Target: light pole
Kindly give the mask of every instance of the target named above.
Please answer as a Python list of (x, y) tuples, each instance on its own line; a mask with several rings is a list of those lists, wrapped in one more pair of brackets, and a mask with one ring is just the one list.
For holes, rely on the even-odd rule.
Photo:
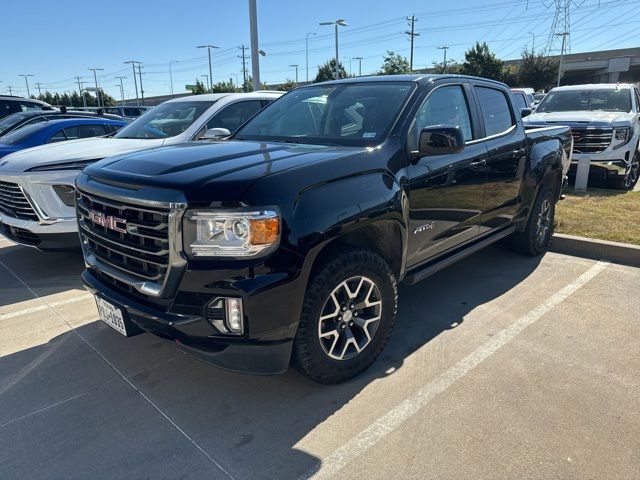
[(444, 54), (443, 66), (443, 70), (442, 73), (446, 73), (447, 59), (447, 50), (451, 47), (447, 46), (441, 46), (436, 48), (443, 50)]
[(296, 88), (298, 85), (298, 69), (299, 65), (297, 64), (292, 64), (288, 66), (294, 68), (295, 68), (295, 76)]
[(124, 104), (124, 96), (123, 79), (124, 79), (128, 78), (125, 76), (117, 76), (119, 77), (114, 77), (120, 80), (120, 84), (121, 100), (123, 106)]
[(209, 77), (208, 75), (209, 81), (208, 85), (210, 91), (212, 87), (211, 83), (212, 81), (212, 72), (211, 53), (211, 49), (214, 48), (219, 48), (219, 47), (212, 45), (206, 44), (208, 45), (201, 45), (196, 47), (199, 48), (207, 48), (208, 52), (209, 75)]
[(28, 81), (28, 77), (32, 77), (35, 75), (29, 74), (22, 74), (18, 75), (24, 77), (27, 91), (27, 98), (30, 98), (30, 93)]
[(136, 101), (136, 105), (140, 105), (138, 94), (137, 82), (136, 75), (136, 71), (135, 66), (136, 64), (140, 64), (141, 62), (140, 62), (132, 60), (123, 62), (125, 64), (131, 64), (132, 66), (135, 90)]
[(259, 60), (259, 56), (266, 56), (265, 52), (259, 48), (257, 18), (257, 9), (256, 0), (249, 0), (249, 10), (250, 32), (251, 63), (252, 67), (252, 84), (253, 91), (257, 91), (261, 89), (261, 85)]
[(532, 52), (535, 56), (535, 37), (536, 37), (535, 33), (531, 32), (528, 32), (528, 34), (532, 35), (533, 39), (532, 46)]
[(353, 57), (354, 60), (358, 60), (359, 64), (359, 77), (362, 76), (361, 65), (361, 63), (363, 59), (363, 57)]
[(339, 79), (339, 52), (338, 31), (338, 27), (341, 26), (346, 27), (348, 25), (344, 19), (338, 19), (332, 22), (322, 22), (318, 25), (335, 25), (335, 79)]
[(310, 32), (306, 34), (305, 41), (305, 47), (306, 67), (306, 81), (308, 84), (309, 80), (309, 70), (308, 49), (308, 40), (310, 35), (316, 35), (316, 33), (312, 32)]
[(562, 73), (562, 69), (563, 59), (566, 42), (566, 38), (569, 34), (569, 32), (564, 32), (560, 33), (557, 33), (554, 35), (558, 36), (562, 36), (562, 41), (560, 57), (558, 69), (557, 86), (560, 86), (561, 77)]
[(202, 75), (201, 76), (201, 77), (205, 77), (207, 82), (207, 85), (209, 85), (209, 75), (205, 74), (204, 74)]
[(172, 66), (171, 68), (172, 63), (179, 63), (179, 61), (175, 61), (171, 60), (169, 63), (170, 82), (170, 89), (172, 97), (174, 96), (173, 82), (172, 73)]
[(95, 72), (99, 71), (103, 71), (105, 69), (101, 68), (87, 68), (91, 71), (93, 71), (94, 75), (94, 80), (95, 84), (98, 107), (101, 107), (101, 98), (100, 92), (98, 88), (97, 73)]
[(138, 64), (138, 70), (140, 86), (140, 91), (142, 104), (144, 107), (145, 102), (144, 98), (144, 94), (142, 78), (141, 64)]

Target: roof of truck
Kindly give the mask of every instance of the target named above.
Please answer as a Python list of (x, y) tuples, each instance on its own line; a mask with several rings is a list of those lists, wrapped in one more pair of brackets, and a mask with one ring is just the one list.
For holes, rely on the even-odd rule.
[(430, 82), (442, 79), (453, 78), (475, 80), (480, 80), (497, 84), (506, 87), (504, 83), (493, 80), (480, 77), (454, 74), (397, 74), (395, 75), (378, 75), (357, 77), (353, 77), (311, 84), (301, 88), (318, 85), (324, 85), (338, 83), (350, 83), (373, 82), (396, 82), (400, 81), (425, 82)]

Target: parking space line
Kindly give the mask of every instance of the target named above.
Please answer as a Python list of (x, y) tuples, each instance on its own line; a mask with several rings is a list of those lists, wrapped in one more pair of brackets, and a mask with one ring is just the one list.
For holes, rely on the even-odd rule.
[(43, 303), (43, 307), (47, 308), (65, 324), (72, 331), (97, 355), (110, 367), (133, 389), (154, 409), (163, 417), (198, 450), (213, 464), (231, 480), (236, 480), (225, 468), (210, 455), (192, 438), (150, 399), (114, 365), (104, 356), (73, 327), (63, 318), (44, 300), (15, 273), (7, 265), (0, 261), (0, 264), (8, 271), (36, 298)]
[(533, 324), (602, 272), (609, 264), (605, 262), (597, 262), (575, 280), (564, 287), (528, 313), (500, 332), (432, 381), (388, 412), (321, 461), (316, 467), (300, 478), (326, 479), (332, 477), (342, 470), (346, 465), (364, 453), (418, 412), (429, 403), (511, 341), (525, 329)]
[(92, 298), (92, 295), (82, 295), (80, 296), (74, 297), (66, 300), (62, 300), (43, 304), (38, 306), (25, 309), (5, 314), (0, 313), (0, 321), (3, 320), (41, 311), (51, 308), (65, 305), (73, 303)]

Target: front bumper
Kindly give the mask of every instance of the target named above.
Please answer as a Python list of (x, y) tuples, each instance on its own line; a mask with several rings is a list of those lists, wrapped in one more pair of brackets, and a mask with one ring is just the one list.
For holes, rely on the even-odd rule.
[[(589, 168), (589, 180), (599, 180), (604, 181), (615, 180), (623, 177), (627, 174), (629, 167), (629, 163), (622, 159), (603, 160), (591, 158)], [(568, 173), (568, 177), (575, 178), (578, 164), (578, 160), (574, 153)]]
[[(176, 296), (170, 299), (156, 299), (123, 291), (122, 286), (108, 284), (98, 271), (89, 267), (82, 275), (82, 282), (87, 290), (122, 308), (129, 324), (134, 326), (134, 333), (148, 332), (174, 342), (189, 354), (223, 369), (246, 373), (261, 374), (277, 374), (286, 371), (289, 364), (300, 308), (296, 299), (302, 298), (299, 289), (299, 279), (285, 274), (266, 273), (259, 275), (246, 275), (226, 281), (215, 281), (215, 277), (225, 274), (234, 277), (230, 271), (186, 270)], [(205, 308), (211, 300), (220, 296), (240, 297), (243, 301), (244, 319), (244, 334), (239, 336), (222, 334), (206, 320)]]

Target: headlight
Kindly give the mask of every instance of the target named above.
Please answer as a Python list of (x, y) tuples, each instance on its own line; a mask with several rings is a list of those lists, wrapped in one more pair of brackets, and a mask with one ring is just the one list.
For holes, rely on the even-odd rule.
[(53, 189), (64, 204), (70, 207), (75, 207), (75, 190), (72, 186), (66, 185), (53, 185), (52, 187)]
[(190, 257), (251, 257), (277, 246), (280, 238), (280, 217), (275, 211), (269, 210), (239, 211), (220, 211), (204, 209), (193, 209), (185, 212), (183, 233), (185, 253)]
[(618, 128), (615, 128), (613, 134), (613, 149), (618, 148), (624, 145), (629, 142), (632, 136), (632, 131), (631, 127), (622, 127)]

